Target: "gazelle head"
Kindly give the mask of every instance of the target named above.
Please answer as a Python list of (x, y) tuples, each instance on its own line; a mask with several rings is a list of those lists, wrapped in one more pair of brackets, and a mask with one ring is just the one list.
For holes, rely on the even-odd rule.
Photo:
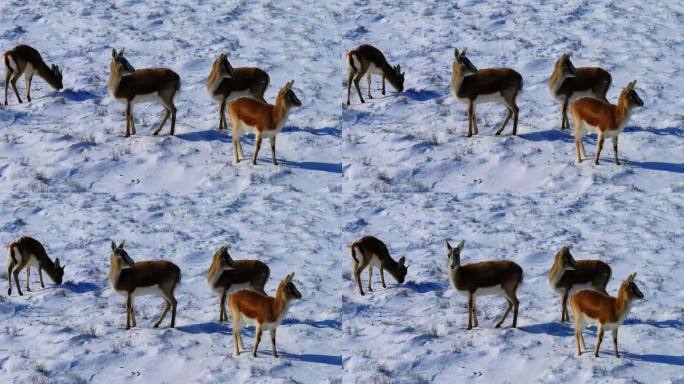
[(292, 89), (292, 87), (294, 80), (291, 80), (279, 91), (278, 96), (282, 96), (283, 99), (288, 107), (299, 107), (302, 105), (300, 100), (297, 97)]
[(52, 64), (51, 69), (53, 73), (56, 80), (56, 82), (55, 86), (57, 90), (61, 90), (63, 87), (63, 81), (62, 83), (63, 77), (62, 72), (58, 65)]
[(401, 71), (401, 69), (400, 65), (397, 65), (393, 67), (394, 72), (397, 79), (397, 91), (399, 92), (403, 92), (404, 87), (405, 73)]
[(230, 270), (234, 269), (234, 262), (228, 251), (229, 246), (223, 245), (213, 254), (212, 258), (213, 262), (217, 264), (219, 270)]
[(64, 272), (64, 266), (61, 265), (60, 262), (59, 258), (56, 258), (54, 264), (55, 264), (56, 278), (55, 283), (58, 285), (62, 284)]
[(629, 300), (638, 299), (643, 299), (644, 297), (643, 293), (638, 288), (634, 281), (636, 274), (637, 273), (633, 273), (626, 279), (622, 282), (620, 288), (620, 292), (625, 292)]
[(296, 299), (301, 299), (302, 297), (301, 293), (298, 290), (292, 281), (295, 272), (292, 272), (283, 279), (279, 285), (278, 291), (282, 291), (288, 301)]
[(454, 73), (461, 73), (465, 76), (475, 73), (477, 69), (470, 61), (466, 56), (467, 47), (466, 49), (465, 47), (461, 53), (456, 49), (454, 49), (454, 54), (453, 69), (452, 67)]
[(212, 65), (212, 67), (216, 69), (219, 77), (222, 78), (228, 77), (232, 77), (234, 70), (227, 58), (227, 54), (221, 53), (219, 57), (216, 59)]
[(565, 52), (555, 63), (555, 70), (558, 70), (560, 75), (563, 77), (576, 77), (576, 69), (570, 59), (570, 54)]
[(124, 53), (124, 48), (123, 48), (117, 53), (115, 49), (112, 49), (112, 60), (110, 64), (110, 69), (111, 73), (121, 73), (121, 74), (134, 72), (135, 70), (133, 66), (127, 61), (123, 55)]
[(445, 244), (447, 250), (448, 264), (449, 270), (457, 269), (460, 265), (460, 253), (464, 246), (464, 240), (462, 240), (458, 243), (456, 247), (452, 247), (446, 239)]
[(554, 257), (556, 263), (557, 263), (561, 270), (576, 270), (576, 262), (570, 252), (570, 246), (562, 246), (556, 253)]
[(110, 258), (113, 267), (117, 267), (121, 269), (124, 269), (133, 267), (135, 263), (129, 256), (124, 249), (124, 245), (125, 241), (120, 242), (118, 248), (113, 240), (111, 243), (111, 248), (112, 252)]
[(627, 85), (621, 92), (620, 99), (625, 99), (630, 107), (636, 106), (641, 108), (644, 104), (644, 103), (637, 93), (634, 88), (636, 83), (636, 79)]

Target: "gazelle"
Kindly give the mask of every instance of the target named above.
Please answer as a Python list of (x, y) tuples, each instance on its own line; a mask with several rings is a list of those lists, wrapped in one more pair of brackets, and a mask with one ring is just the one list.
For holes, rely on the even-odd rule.
[(468, 104), (469, 108), (468, 112), (469, 126), (468, 137), (478, 133), (475, 111), (476, 104), (492, 102), (503, 103), (508, 110), (508, 114), (500, 127), (496, 132), (499, 136), (512, 116), (513, 118), (513, 127), (512, 136), (517, 134), (519, 108), (516, 103), (516, 99), (523, 86), (522, 76), (514, 70), (509, 68), (491, 68), (478, 70), (466, 56), (465, 47), (461, 53), (455, 48), (452, 68), (451, 91), (458, 100)]
[(133, 307), (133, 297), (144, 295), (159, 295), (165, 300), (165, 307), (158, 321), (154, 325), (155, 329), (159, 326), (171, 308), (171, 328), (175, 328), (175, 322), (177, 303), (173, 292), (181, 280), (181, 271), (179, 267), (170, 261), (162, 260), (155, 260), (134, 262), (124, 249), (124, 240), (117, 246), (112, 240), (111, 247), (109, 281), (114, 291), (126, 297), (126, 311), (127, 315), (126, 330), (136, 326), (135, 314)]
[(598, 140), (594, 164), (599, 165), (599, 157), (606, 136), (612, 138), (615, 160), (615, 164), (619, 165), (618, 154), (618, 136), (623, 131), (631, 116), (632, 110), (636, 107), (641, 107), (645, 104), (633, 88), (637, 80), (633, 80), (621, 91), (617, 106), (606, 102), (590, 98), (582, 98), (572, 103), (571, 114), (575, 128), (575, 142), (577, 157), (577, 163), (581, 163), (583, 157), (587, 158), (581, 138), (588, 133), (597, 132)]
[(37, 73), (42, 78), (53, 88), (60, 91), (63, 87), (62, 79), (63, 79), (61, 70), (57, 65), (53, 64), (49, 66), (44, 62), (39, 52), (30, 46), (26, 45), (19, 45), (14, 48), (4, 53), (5, 77), (4, 88), (5, 86), (5, 97), (4, 104), (8, 105), (7, 97), (8, 89), (8, 83), (12, 83), (11, 84), (19, 103), (23, 103), (16, 86), (16, 82), (23, 73), (25, 75), (26, 87), (26, 96), (29, 103), (31, 100), (30, 91), (33, 75)]
[(368, 98), (372, 100), (371, 89), (371, 74), (377, 74), (382, 76), (382, 95), (385, 95), (385, 79), (399, 92), (403, 92), (404, 82), (404, 74), (401, 70), (400, 64), (392, 67), (387, 61), (384, 55), (379, 49), (367, 44), (363, 44), (352, 50), (347, 53), (348, 67), (348, 94), (347, 105), (350, 105), (350, 97), (352, 80), (357, 91), (361, 103), (365, 103), (360, 90), (359, 82), (364, 75), (366, 75), (368, 84)]
[(153, 134), (157, 136), (170, 116), (171, 124), (170, 134), (175, 135), (176, 109), (173, 99), (180, 89), (180, 76), (169, 68), (148, 68), (135, 70), (124, 57), (123, 47), (118, 53), (112, 48), (112, 59), (110, 65), (110, 75), (108, 85), (112, 97), (121, 103), (126, 105), (126, 137), (136, 133), (133, 115), (133, 105), (138, 103), (151, 102), (160, 102), (165, 108), (165, 115)]
[(264, 287), (270, 275), (270, 268), (264, 263), (257, 260), (233, 260), (228, 252), (228, 246), (223, 246), (213, 254), (211, 265), (207, 273), (207, 283), (212, 290), (219, 295), (220, 303), (220, 311), (219, 322), (227, 321), (226, 305), (226, 295), (244, 289), (251, 290), (266, 295)]
[(364, 295), (360, 279), (361, 272), (368, 266), (368, 290), (372, 292), (371, 286), (373, 267), (379, 267), (382, 286), (386, 288), (384, 276), (384, 271), (387, 270), (395, 279), (400, 285), (404, 282), (407, 271), (407, 267), (405, 264), (405, 256), (401, 257), (398, 262), (391, 257), (389, 251), (384, 243), (374, 236), (365, 236), (353, 242), (349, 247), (351, 256), (353, 261), (353, 272), (357, 286), (361, 295)]
[(643, 294), (634, 282), (636, 272), (623, 281), (619, 289), (617, 298), (589, 290), (585, 290), (575, 293), (571, 298), (570, 303), (575, 320), (575, 336), (578, 356), (582, 355), (582, 349), (586, 349), (582, 331), (587, 325), (594, 324), (598, 325), (598, 334), (594, 357), (598, 357), (598, 351), (606, 329), (611, 330), (614, 346), (614, 355), (619, 358), (617, 339), (617, 331), (629, 313), (633, 300), (645, 298)]
[(607, 102), (606, 94), (612, 82), (611, 75), (603, 69), (598, 67), (584, 67), (576, 68), (570, 60), (570, 54), (564, 54), (555, 62), (554, 69), (548, 83), (548, 88), (551, 95), (557, 100), (562, 103), (562, 121), (561, 130), (569, 129), (569, 123), (567, 115), (567, 111), (570, 101), (583, 97), (592, 97)]
[(554, 255), (554, 261), (548, 276), (548, 280), (552, 289), (561, 295), (562, 299), (562, 311), (561, 322), (569, 321), (569, 314), (567, 308), (567, 302), (570, 294), (577, 291), (585, 289), (591, 289), (607, 295), (606, 287), (612, 274), (612, 271), (609, 265), (599, 260), (582, 260), (576, 261), (570, 252), (570, 246), (564, 246)]
[(229, 306), (232, 318), (233, 335), (236, 357), (240, 352), (240, 348), (245, 349), (240, 332), (242, 327), (247, 323), (256, 324), (256, 336), (252, 354), (252, 357), (256, 357), (256, 353), (260, 342), (263, 330), (270, 330), (274, 358), (278, 357), (276, 346), (276, 330), (287, 314), (291, 301), (302, 298), (301, 294), (292, 281), (294, 272), (285, 277), (278, 286), (275, 298), (252, 291), (242, 290), (231, 295), (229, 299)]
[(42, 244), (37, 240), (27, 236), (23, 236), (16, 241), (12, 242), (8, 245), (8, 269), (7, 276), (9, 284), (8, 295), (11, 295), (12, 287), (12, 281), (11, 276), (13, 274), (16, 287), (20, 296), (23, 295), (19, 282), (19, 273), (26, 267), (26, 290), (30, 292), (29, 282), (30, 272), (30, 268), (33, 267), (38, 269), (41, 287), (45, 288), (42, 273), (43, 269), (57, 286), (62, 283), (64, 272), (64, 266), (61, 266), (59, 258), (56, 258), (54, 263), (48, 256), (46, 251)]
[(220, 130), (227, 130), (225, 115), (226, 104), (240, 97), (252, 97), (265, 103), (264, 94), (270, 82), (270, 78), (266, 72), (256, 67), (251, 67), (233, 68), (228, 61), (226, 54), (222, 54), (212, 63), (212, 68), (206, 83), (206, 89), (209, 96), (219, 104), (219, 116), (220, 114), (219, 127)]
[(292, 108), (301, 106), (301, 102), (297, 97), (292, 89), (293, 79), (279, 91), (274, 106), (254, 99), (242, 97), (230, 103), (228, 114), (232, 125), (232, 138), (235, 164), (239, 163), (238, 149), (240, 156), (245, 157), (240, 142), (240, 137), (244, 134), (253, 132), (256, 136), (256, 141), (252, 164), (256, 166), (256, 161), (263, 137), (270, 138), (273, 164), (277, 165), (275, 148), (276, 136), (283, 127)]
[(464, 246), (464, 239), (457, 246), (452, 248), (447, 240), (445, 240), (448, 257), (449, 279), (453, 287), (460, 293), (468, 297), (468, 330), (478, 326), (475, 297), (486, 295), (501, 295), (507, 300), (507, 308), (495, 328), (500, 327), (509, 313), (513, 308), (513, 317), (512, 328), (517, 327), (519, 301), (515, 293), (523, 280), (523, 270), (519, 265), (511, 261), (504, 260), (496, 261), (487, 261), (462, 265), (460, 261), (460, 254)]

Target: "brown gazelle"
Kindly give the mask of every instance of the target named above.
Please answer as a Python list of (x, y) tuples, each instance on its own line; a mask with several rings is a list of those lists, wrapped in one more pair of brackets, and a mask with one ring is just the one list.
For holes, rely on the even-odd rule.
[(220, 305), (220, 311), (219, 322), (227, 321), (227, 315), (225, 306), (227, 294), (246, 289), (251, 290), (266, 295), (264, 288), (270, 274), (270, 268), (264, 263), (257, 260), (233, 260), (228, 252), (228, 246), (223, 246), (213, 254), (211, 265), (207, 274), (207, 283), (212, 290), (219, 295)]
[(499, 136), (512, 116), (513, 118), (513, 135), (517, 134), (519, 108), (516, 103), (516, 99), (523, 86), (522, 76), (514, 70), (509, 68), (491, 68), (478, 70), (466, 56), (466, 48), (461, 53), (455, 48), (452, 68), (451, 91), (455, 97), (469, 106), (468, 112), (469, 126), (468, 137), (478, 133), (475, 110), (476, 105), (481, 103), (496, 102), (503, 103), (508, 110), (508, 114), (500, 127), (495, 134)]
[(219, 130), (227, 130), (227, 126), (225, 116), (225, 108), (228, 103), (240, 97), (250, 97), (265, 103), (264, 94), (270, 82), (270, 78), (266, 72), (256, 67), (249, 67), (233, 68), (230, 64), (226, 54), (222, 54), (212, 63), (212, 68), (206, 83), (206, 89), (209, 96), (219, 104)]
[(126, 330), (136, 326), (135, 313), (133, 307), (133, 297), (144, 295), (159, 295), (165, 300), (165, 307), (159, 319), (153, 327), (158, 328), (167, 313), (171, 308), (171, 328), (175, 327), (175, 322), (177, 303), (173, 292), (181, 280), (181, 271), (179, 267), (170, 261), (162, 260), (155, 260), (134, 262), (124, 249), (124, 240), (117, 246), (112, 240), (111, 249), (109, 279), (112, 288), (118, 293), (126, 297), (126, 311), (127, 315)]
[(276, 136), (283, 127), (292, 108), (301, 106), (301, 102), (297, 97), (292, 89), (293, 79), (279, 91), (274, 106), (254, 99), (242, 97), (232, 102), (229, 107), (229, 115), (232, 125), (232, 138), (235, 164), (239, 163), (239, 156), (245, 157), (240, 142), (240, 137), (244, 134), (253, 132), (256, 136), (256, 141), (252, 164), (256, 166), (256, 161), (263, 137), (270, 138), (273, 164), (277, 165), (275, 148)]
[(12, 242), (8, 245), (8, 269), (7, 276), (9, 284), (8, 295), (11, 295), (12, 287), (12, 273), (14, 278), (15, 284), (19, 295), (23, 295), (19, 282), (19, 273), (26, 267), (26, 290), (30, 292), (29, 282), (30, 272), (30, 268), (33, 267), (38, 269), (41, 287), (45, 287), (43, 280), (42, 271), (44, 270), (57, 286), (62, 283), (64, 271), (64, 266), (61, 266), (59, 258), (56, 258), (54, 264), (48, 256), (46, 250), (39, 241), (27, 236), (24, 236), (16, 241)]
[(587, 158), (582, 139), (585, 134), (595, 132), (598, 136), (597, 146), (594, 164), (599, 165), (599, 157), (606, 137), (612, 137), (615, 160), (615, 164), (619, 165), (618, 154), (618, 136), (623, 131), (631, 116), (632, 110), (636, 107), (642, 107), (644, 103), (634, 89), (636, 80), (631, 82), (621, 91), (617, 105), (612, 104), (591, 98), (582, 98), (572, 103), (571, 113), (575, 129), (575, 143), (578, 163), (582, 162), (582, 157)]
[(567, 308), (567, 302), (571, 293), (581, 290), (590, 289), (603, 293), (607, 295), (606, 287), (611, 277), (612, 272), (609, 265), (599, 260), (582, 260), (576, 261), (570, 252), (570, 246), (564, 246), (554, 255), (554, 261), (548, 276), (548, 280), (550, 285), (553, 290), (561, 295), (562, 305), (562, 310), (561, 321), (569, 321), (569, 314)]
[(16, 83), (20, 76), (24, 73), (26, 84), (26, 96), (29, 103), (31, 100), (30, 91), (33, 75), (36, 74), (42, 78), (54, 89), (59, 90), (63, 88), (62, 80), (63, 78), (62, 73), (58, 66), (54, 64), (49, 66), (44, 62), (39, 52), (30, 46), (26, 45), (19, 45), (14, 48), (4, 53), (5, 79), (4, 85), (5, 89), (5, 97), (4, 104), (7, 105), (8, 82), (11, 84), (19, 103), (23, 103), (17, 89)]
[(110, 65), (110, 75), (108, 85), (112, 97), (121, 103), (126, 105), (126, 137), (136, 133), (133, 115), (133, 105), (138, 103), (151, 102), (159, 102), (165, 107), (165, 115), (153, 134), (157, 136), (166, 122), (171, 116), (171, 125), (170, 134), (175, 135), (176, 109), (174, 102), (174, 98), (180, 89), (180, 76), (169, 68), (148, 68), (137, 70), (133, 68), (123, 55), (123, 47), (118, 53), (112, 48), (112, 59)]
[(555, 62), (554, 69), (548, 83), (548, 88), (551, 95), (557, 100), (562, 103), (562, 121), (561, 130), (569, 129), (569, 123), (567, 115), (567, 110), (570, 102), (575, 99), (583, 97), (592, 97), (607, 102), (606, 95), (612, 81), (611, 75), (603, 69), (598, 67), (582, 67), (576, 68), (570, 60), (570, 54), (564, 54)]
[(240, 352), (240, 348), (245, 349), (240, 332), (243, 326), (250, 323), (256, 325), (256, 336), (252, 354), (254, 358), (264, 330), (270, 330), (274, 358), (278, 357), (276, 346), (276, 330), (287, 314), (291, 301), (302, 298), (301, 294), (292, 281), (294, 272), (285, 277), (278, 286), (275, 298), (248, 290), (242, 290), (231, 295), (229, 299), (229, 306), (232, 318), (233, 335), (236, 357)]
[(614, 346), (614, 355), (619, 358), (617, 339), (617, 332), (619, 327), (624, 321), (630, 311), (632, 303), (635, 299), (643, 299), (644, 295), (634, 282), (636, 272), (623, 281), (619, 289), (617, 298), (601, 293), (589, 290), (585, 290), (575, 293), (571, 298), (570, 303), (575, 320), (575, 335), (578, 357), (586, 347), (582, 332), (587, 325), (596, 324), (598, 328), (598, 334), (594, 357), (598, 357), (598, 352), (606, 329), (611, 330)]
[(401, 257), (398, 262), (391, 257), (388, 249), (382, 241), (373, 236), (365, 236), (353, 242), (349, 247), (351, 256), (353, 261), (353, 270), (355, 281), (361, 295), (364, 295), (360, 279), (361, 272), (368, 266), (368, 290), (372, 292), (371, 282), (372, 278), (373, 267), (378, 267), (380, 270), (381, 281), (383, 288), (386, 288), (384, 276), (384, 271), (387, 270), (395, 279), (400, 285), (404, 282), (407, 271), (407, 267), (405, 264), (405, 256)]
[(379, 74), (382, 78), (382, 95), (385, 95), (385, 79), (399, 92), (402, 92), (404, 87), (404, 74), (401, 70), (400, 64), (392, 67), (387, 61), (384, 55), (379, 49), (367, 44), (363, 44), (352, 50), (347, 53), (348, 69), (348, 94), (347, 105), (350, 105), (350, 100), (351, 86), (353, 82), (358, 94), (361, 103), (365, 103), (360, 90), (359, 82), (364, 75), (366, 75), (368, 84), (368, 98), (372, 100), (371, 89), (371, 74)]
[(452, 248), (447, 240), (445, 240), (448, 257), (449, 279), (453, 287), (460, 293), (468, 297), (468, 330), (478, 326), (476, 314), (476, 297), (486, 295), (501, 295), (507, 300), (507, 308), (495, 328), (500, 327), (509, 313), (513, 308), (513, 317), (512, 328), (517, 327), (519, 301), (515, 293), (523, 280), (523, 270), (518, 264), (507, 260), (487, 261), (462, 265), (460, 261), (460, 254), (464, 246), (464, 239), (457, 246)]

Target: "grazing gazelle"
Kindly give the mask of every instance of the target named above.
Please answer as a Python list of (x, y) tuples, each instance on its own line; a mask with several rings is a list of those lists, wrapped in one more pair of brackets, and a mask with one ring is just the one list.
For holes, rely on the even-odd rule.
[(492, 102), (503, 103), (508, 110), (508, 114), (500, 127), (496, 132), (499, 136), (512, 116), (513, 118), (513, 135), (517, 134), (519, 108), (516, 103), (516, 99), (523, 86), (522, 76), (514, 70), (509, 68), (499, 68), (477, 69), (466, 56), (465, 47), (461, 53), (455, 48), (452, 68), (451, 91), (456, 98), (469, 106), (468, 112), (469, 126), (468, 137), (478, 133), (475, 111), (476, 104)]
[(405, 264), (405, 256), (401, 257), (398, 262), (391, 257), (388, 249), (382, 241), (373, 236), (365, 236), (353, 242), (349, 247), (351, 256), (353, 261), (353, 270), (355, 281), (361, 295), (364, 295), (360, 279), (361, 272), (368, 266), (368, 290), (372, 292), (371, 282), (372, 278), (373, 267), (378, 267), (380, 270), (381, 281), (383, 288), (386, 288), (384, 276), (384, 270), (387, 270), (395, 279), (400, 285), (404, 282), (407, 271), (407, 267)]
[(453, 287), (460, 293), (468, 297), (468, 330), (478, 326), (475, 300), (477, 296), (490, 295), (501, 295), (507, 300), (507, 308), (495, 328), (500, 327), (509, 313), (513, 308), (513, 317), (512, 328), (517, 327), (517, 322), (519, 302), (515, 294), (523, 279), (523, 270), (519, 265), (511, 261), (504, 260), (494, 261), (487, 261), (462, 265), (460, 261), (460, 254), (464, 246), (464, 239), (456, 247), (452, 248), (447, 240), (445, 240), (448, 257), (449, 279)]
[(126, 330), (136, 326), (135, 313), (133, 307), (133, 297), (144, 295), (159, 295), (165, 300), (165, 307), (159, 319), (153, 327), (158, 328), (167, 313), (171, 308), (171, 328), (175, 328), (175, 322), (177, 302), (174, 296), (174, 291), (181, 279), (181, 271), (179, 267), (170, 261), (162, 260), (155, 260), (134, 262), (124, 249), (124, 240), (117, 246), (112, 240), (111, 248), (109, 280), (114, 291), (126, 297), (126, 311), (127, 315)]
[(279, 91), (274, 106), (251, 98), (238, 98), (230, 104), (228, 113), (232, 124), (232, 138), (235, 164), (239, 163), (239, 156), (245, 157), (240, 142), (240, 137), (244, 134), (253, 132), (256, 136), (256, 141), (252, 164), (256, 166), (256, 161), (263, 137), (270, 138), (273, 164), (277, 165), (275, 148), (276, 136), (283, 127), (288, 117), (291, 108), (300, 107), (301, 103), (292, 89), (293, 79)]
[(598, 67), (583, 67), (575, 68), (570, 59), (570, 54), (564, 54), (555, 62), (554, 69), (548, 83), (548, 88), (551, 95), (557, 100), (562, 103), (562, 121), (561, 130), (570, 129), (567, 115), (567, 111), (570, 101), (583, 97), (592, 97), (607, 102), (606, 95), (612, 81), (611, 75), (603, 69)]
[(31, 102), (30, 91), (33, 75), (37, 73), (42, 78), (54, 89), (59, 90), (63, 87), (62, 80), (63, 76), (61, 71), (57, 65), (48, 66), (43, 60), (39, 52), (33, 48), (27, 45), (18, 45), (15, 48), (4, 53), (5, 77), (4, 88), (5, 86), (5, 97), (4, 104), (8, 105), (7, 96), (9, 82), (11, 84), (19, 103), (22, 103), (16, 84), (20, 76), (24, 73), (26, 84), (26, 94), (28, 102)]
[(567, 302), (571, 293), (589, 288), (607, 295), (606, 287), (611, 277), (612, 273), (610, 266), (604, 262), (597, 260), (582, 260), (576, 261), (571, 254), (569, 246), (564, 246), (554, 255), (554, 261), (548, 276), (548, 280), (550, 285), (553, 290), (561, 295), (562, 299), (562, 311), (561, 322), (569, 321), (569, 314), (567, 308)]
[(357, 91), (361, 103), (365, 103), (360, 90), (359, 82), (364, 75), (366, 75), (368, 84), (368, 98), (372, 100), (371, 89), (371, 74), (377, 74), (382, 76), (382, 95), (385, 95), (385, 80), (387, 79), (394, 88), (399, 92), (403, 92), (404, 82), (404, 72), (402, 74), (400, 64), (392, 67), (387, 61), (384, 55), (379, 49), (367, 44), (363, 44), (347, 53), (348, 67), (348, 94), (347, 105), (350, 105), (350, 97), (352, 80)]
[(11, 295), (12, 287), (12, 281), (11, 276), (13, 274), (16, 287), (18, 291), (19, 295), (23, 295), (19, 282), (19, 273), (26, 267), (26, 290), (30, 292), (29, 282), (30, 272), (30, 268), (34, 267), (38, 269), (41, 287), (45, 287), (43, 282), (42, 271), (44, 270), (57, 286), (62, 283), (64, 271), (64, 266), (60, 265), (59, 258), (56, 258), (54, 264), (48, 256), (46, 250), (39, 241), (27, 236), (24, 236), (16, 241), (12, 242), (8, 245), (8, 271), (7, 276), (9, 284), (8, 295)]
[(231, 312), (235, 353), (236, 357), (240, 352), (240, 348), (245, 349), (240, 332), (243, 326), (250, 323), (256, 325), (256, 336), (252, 356), (256, 357), (257, 349), (260, 342), (263, 330), (270, 330), (274, 358), (278, 357), (276, 346), (276, 329), (283, 321), (289, 309), (291, 301), (302, 298), (301, 294), (292, 281), (294, 272), (285, 277), (278, 286), (275, 297), (271, 297), (254, 291), (242, 290), (231, 295), (229, 299), (229, 307)]
[(256, 67), (249, 67), (233, 68), (228, 61), (226, 54), (222, 54), (212, 63), (212, 68), (206, 83), (206, 89), (209, 96), (219, 104), (219, 111), (220, 115), (219, 126), (219, 130), (227, 130), (227, 126), (225, 116), (225, 108), (228, 103), (240, 97), (251, 97), (265, 103), (264, 94), (270, 82), (270, 78), (266, 72)]
[(227, 321), (227, 315), (225, 306), (227, 294), (246, 289), (251, 290), (266, 295), (264, 288), (270, 274), (270, 269), (266, 264), (258, 260), (233, 260), (228, 252), (228, 246), (223, 246), (213, 254), (211, 265), (207, 273), (207, 283), (212, 290), (219, 295), (220, 303), (220, 311), (219, 322)]
[(575, 320), (575, 335), (578, 357), (586, 347), (582, 333), (583, 328), (589, 325), (594, 324), (598, 326), (598, 334), (594, 357), (598, 357), (598, 351), (606, 329), (611, 330), (614, 346), (614, 355), (619, 358), (617, 339), (617, 332), (619, 327), (624, 321), (630, 311), (632, 303), (635, 299), (643, 299), (644, 295), (634, 282), (635, 272), (623, 281), (619, 289), (617, 298), (601, 293), (589, 290), (585, 290), (575, 293), (571, 298), (570, 303)]
[(136, 133), (133, 115), (133, 105), (138, 103), (151, 102), (160, 102), (165, 109), (165, 114), (158, 127), (153, 134), (157, 136), (170, 116), (171, 120), (170, 134), (174, 136), (176, 119), (176, 108), (173, 100), (180, 89), (180, 76), (169, 68), (148, 68), (135, 70), (123, 55), (124, 51), (123, 47), (118, 53), (112, 48), (112, 59), (110, 65), (110, 75), (108, 85), (112, 97), (119, 102), (126, 105), (126, 137)]
[(597, 146), (594, 164), (599, 165), (599, 157), (606, 136), (612, 138), (615, 160), (615, 164), (620, 165), (618, 158), (618, 136), (623, 131), (631, 116), (632, 110), (636, 107), (641, 107), (645, 104), (633, 88), (637, 80), (633, 80), (621, 92), (616, 106), (612, 104), (591, 98), (582, 98), (572, 103), (571, 113), (575, 129), (575, 143), (577, 155), (577, 163), (581, 163), (582, 157), (587, 158), (582, 139), (584, 135), (595, 132), (598, 136)]

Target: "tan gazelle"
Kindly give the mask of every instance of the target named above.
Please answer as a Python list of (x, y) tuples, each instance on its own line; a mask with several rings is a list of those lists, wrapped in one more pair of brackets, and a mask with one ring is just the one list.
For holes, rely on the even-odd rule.
[(350, 105), (350, 100), (351, 86), (353, 82), (358, 94), (361, 103), (365, 102), (360, 91), (359, 82), (365, 74), (367, 78), (368, 88), (368, 98), (372, 100), (371, 89), (371, 75), (376, 74), (382, 76), (382, 95), (385, 95), (385, 79), (399, 92), (402, 92), (404, 87), (404, 74), (401, 70), (400, 65), (392, 66), (388, 63), (382, 52), (378, 49), (368, 44), (363, 44), (352, 50), (347, 53), (348, 75), (348, 92), (347, 105)]
[(353, 271), (356, 284), (361, 295), (364, 295), (360, 279), (361, 272), (368, 267), (368, 290), (372, 292), (371, 284), (373, 267), (378, 267), (380, 270), (381, 281), (383, 288), (386, 288), (384, 276), (384, 271), (387, 270), (395, 279), (400, 285), (404, 282), (407, 271), (407, 267), (405, 264), (405, 256), (401, 257), (398, 262), (391, 257), (389, 251), (384, 243), (374, 236), (364, 236), (350, 244), (350, 253), (353, 263)]
[(180, 89), (181, 84), (179, 75), (170, 69), (166, 68), (148, 68), (135, 70), (123, 55), (125, 50), (122, 48), (118, 53), (112, 48), (112, 57), (110, 65), (110, 75), (108, 85), (111, 94), (114, 99), (126, 106), (126, 137), (136, 133), (133, 115), (133, 108), (134, 104), (149, 102), (157, 102), (162, 104), (165, 109), (165, 115), (153, 135), (158, 134), (170, 116), (171, 124), (170, 134), (175, 135), (176, 111), (174, 99)]
[(8, 104), (7, 97), (8, 87), (8, 83), (11, 84), (19, 103), (23, 103), (17, 89), (16, 83), (20, 76), (24, 73), (26, 85), (26, 96), (29, 103), (31, 100), (30, 92), (32, 80), (35, 73), (42, 78), (54, 89), (59, 90), (63, 88), (62, 78), (63, 80), (62, 72), (58, 66), (54, 64), (48, 66), (43, 60), (39, 52), (31, 46), (25, 45), (19, 45), (14, 48), (4, 53), (5, 79), (4, 83), (5, 91), (5, 96), (4, 105)]
[(61, 265), (58, 257), (54, 262), (49, 258), (45, 249), (41, 243), (37, 240), (28, 236), (24, 236), (8, 245), (8, 269), (7, 276), (9, 284), (8, 295), (11, 295), (12, 287), (12, 275), (14, 278), (15, 284), (19, 295), (23, 295), (19, 282), (19, 273), (26, 268), (26, 290), (30, 292), (29, 281), (31, 267), (37, 268), (39, 275), (41, 287), (45, 288), (42, 272), (44, 270), (55, 284), (59, 285), (62, 283), (64, 272), (64, 266)]

